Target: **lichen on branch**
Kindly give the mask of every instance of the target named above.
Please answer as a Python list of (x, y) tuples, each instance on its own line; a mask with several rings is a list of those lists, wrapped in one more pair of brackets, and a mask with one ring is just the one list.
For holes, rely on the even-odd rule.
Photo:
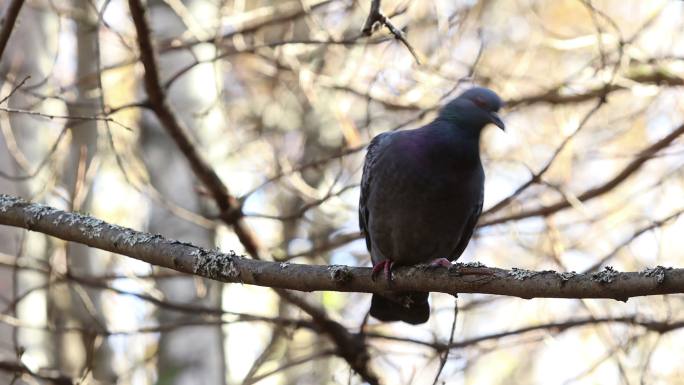
[(262, 261), (245, 258), (232, 251), (207, 250), (191, 244), (167, 239), (161, 235), (142, 232), (105, 222), (87, 215), (63, 211), (8, 195), (0, 195), (0, 224), (25, 228), (69, 241), (76, 242), (182, 272), (231, 283), (239, 283), (302, 291), (325, 291), (384, 293), (395, 291), (424, 291), (450, 293), (482, 293), (532, 298), (538, 297), (557, 298), (610, 298), (624, 301), (631, 297), (684, 292), (684, 269), (658, 266), (639, 272), (619, 272), (610, 266), (596, 273), (584, 273), (545, 271), (532, 271), (516, 268), (510, 270), (490, 267), (479, 264), (455, 264), (448, 268), (436, 268), (423, 265), (397, 268), (391, 287), (383, 280), (373, 281), (370, 275), (371, 269), (366, 267), (314, 265)]

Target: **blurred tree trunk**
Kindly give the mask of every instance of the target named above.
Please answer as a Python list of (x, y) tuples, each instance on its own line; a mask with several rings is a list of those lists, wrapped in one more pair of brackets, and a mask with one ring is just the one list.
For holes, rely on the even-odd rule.
[[(69, 114), (73, 116), (94, 116), (101, 112), (97, 79), (93, 75), (97, 73), (98, 37), (97, 14), (91, 3), (85, 0), (74, 0), (73, 6), (82, 12), (76, 22), (76, 99), (67, 105)], [(71, 140), (67, 156), (62, 167), (61, 183), (69, 194), (70, 210), (91, 212), (91, 184), (97, 169), (98, 122), (94, 120), (70, 121), (69, 126)], [(59, 361), (59, 367), (64, 373), (77, 378), (81, 377), (87, 368), (92, 369), (94, 378), (109, 383), (117, 381), (112, 365), (112, 352), (107, 340), (90, 333), (62, 333), (55, 335), (56, 354)], [(75, 282), (68, 285), (56, 285), (50, 290), (51, 299), (49, 304), (50, 318), (55, 325), (66, 327), (81, 327), (86, 330), (101, 331), (107, 330), (105, 312), (101, 304), (100, 291), (81, 286)], [(92, 256), (93, 250), (75, 243), (68, 243), (66, 247), (66, 268), (75, 274), (89, 276), (104, 272), (106, 256)]]
[[(221, 326), (205, 326), (201, 325), (161, 332), (158, 349), (158, 377), (166, 384), (195, 384), (208, 385), (225, 384), (225, 368), (223, 346), (223, 335)], [(201, 211), (200, 204), (196, 192), (196, 181), (185, 160), (177, 152), (174, 144), (168, 136), (154, 120), (143, 118), (141, 144), (152, 185), (169, 201), (190, 211), (197, 212)], [(220, 282), (193, 277), (170, 278), (157, 280), (156, 286), (169, 302), (216, 308), (221, 308), (222, 286)], [(173, 238), (210, 248), (213, 246), (213, 232), (177, 217), (167, 209), (151, 202), (148, 231), (152, 233), (168, 234)], [(158, 312), (158, 322), (162, 325), (170, 325), (181, 322), (201, 321), (202, 315), (181, 312), (160, 308)]]
[[(20, 14), (0, 63), (0, 73), (1, 77), (0, 94), (4, 97), (24, 79), (31, 76), (24, 85), (40, 84), (49, 74), (51, 60), (49, 55), (57, 44), (57, 36), (48, 32), (55, 29), (57, 16), (24, 6)], [(2, 130), (0, 137), (0, 171), (13, 176), (24, 176), (34, 170), (44, 156), (44, 141), (38, 140), (49, 128), (45, 125), (36, 124), (36, 119), (27, 115), (3, 113), (0, 122)], [(29, 290), (33, 291), (18, 303), (15, 308), (8, 308), (21, 322), (38, 326), (47, 322), (45, 305), (47, 296), (44, 290), (31, 290), (47, 283), (47, 275), (25, 270), (17, 271), (7, 268), (0, 268), (0, 305), (4, 308)], [(0, 360), (15, 361), (24, 360), (40, 367), (50, 367), (54, 364), (51, 353), (51, 337), (48, 332), (35, 329), (16, 329), (3, 322), (0, 326)], [(14, 262), (43, 266), (47, 261), (46, 237), (38, 232), (23, 233), (14, 228), (0, 226), (0, 253), (5, 257), (16, 257)], [(39, 177), (20, 180), (0, 178), (0, 192), (30, 198), (34, 190), (42, 191), (44, 187), (36, 182), (45, 182)], [(35, 97), (16, 91), (6, 102), (8, 107), (22, 109), (35, 102)], [(20, 166), (9, 148), (16, 147), (21, 152), (19, 156), (33, 168), (26, 170)], [(11, 373), (0, 371), (0, 384), (11, 384), (14, 377)], [(17, 385), (26, 383), (20, 380), (13, 383)], [(5, 11), (6, 1), (0, 8)], [(41, 92), (43, 87), (32, 89)]]
[[(16, 256), (16, 260), (19, 261), (21, 248), (22, 232), (18, 229), (4, 226), (0, 226), (0, 255), (5, 256)], [(0, 306), (6, 307), (8, 303), (16, 297), (15, 286), (19, 283), (14, 281), (18, 277), (13, 269), (0, 267)], [(0, 360), (5, 360), (12, 361), (17, 359), (15, 342), (14, 338), (15, 328), (5, 323), (0, 323), (0, 340), (2, 343), (0, 346)], [(7, 150), (7, 146), (4, 136), (0, 134), (0, 170), (11, 175), (16, 175), (21, 173)], [(10, 194), (18, 196), (25, 196), (23, 186), (3, 178), (0, 178), (0, 193)], [(13, 375), (5, 372), (0, 372), (0, 383), (4, 384), (8, 384), (12, 381)]]
[[(321, 122), (307, 95), (301, 88), (297, 74), (284, 71), (272, 74), (273, 78), (267, 81), (273, 88), (268, 96), (276, 98), (269, 103), (277, 105), (287, 101), (278, 99), (278, 95), (291, 93), (294, 100), (287, 100), (291, 108), (301, 111), (298, 122), (301, 148), (280, 148), (285, 154), (291, 164), (306, 164), (329, 155), (335, 149), (326, 145), (321, 137)], [(314, 247), (320, 242), (325, 242), (336, 228), (319, 210), (314, 209), (307, 212), (307, 221), (302, 218), (282, 221), (281, 240), (281, 249), (288, 255), (294, 251), (293, 244), (294, 239), (305, 239), (310, 241), (309, 247)], [(309, 340), (301, 346), (309, 346), (302, 349), (291, 349), (292, 337), (274, 328), (272, 332), (271, 352), (270, 357), (279, 361), (278, 366), (284, 366), (298, 359), (302, 356), (322, 349), (330, 344), (329, 339), (321, 334), (307, 334), (303, 337)], [(331, 375), (330, 360), (313, 360), (282, 371), (282, 384), (317, 384), (327, 382)], [(264, 28), (256, 36), (264, 41), (278, 41), (285, 37), (295, 40), (300, 39), (305, 40), (311, 35), (310, 25), (304, 18)], [(288, 189), (283, 189), (283, 193), (278, 195), (278, 212), (287, 216), (299, 211), (307, 202), (299, 192), (287, 193)], [(302, 171), (302, 178), (306, 184), (316, 191), (324, 180), (325, 170), (318, 168), (310, 168)], [(287, 0), (271, 1), (259, 0), (247, 1), (243, 4), (247, 12), (263, 7), (277, 7), (291, 2)], [(296, 316), (297, 312), (289, 304), (281, 302), (278, 308), (278, 316), (285, 318)], [(313, 263), (322, 263), (313, 259), (327, 256), (316, 255), (311, 257)], [(311, 68), (319, 67), (324, 62), (318, 61)], [(284, 136), (288, 136), (289, 132), (280, 132)], [(317, 299), (321, 300), (321, 294), (316, 294)], [(288, 92), (282, 92), (281, 88), (285, 88)], [(274, 131), (283, 127), (273, 127)]]
[[(302, 132), (305, 136), (302, 157), (298, 162), (304, 164), (321, 158), (332, 150), (321, 143), (319, 127), (315, 112), (304, 95), (300, 95), (300, 100), (303, 105)], [(303, 228), (301, 218), (295, 221), (285, 222), (284, 227), (284, 235), (290, 240), (299, 232), (306, 232), (301, 236), (312, 241), (310, 247), (315, 247), (316, 243), (326, 241), (335, 229), (317, 209), (309, 213), (312, 217), (309, 226)], [(330, 360), (313, 360), (302, 366), (298, 372), (288, 371), (286, 384), (316, 384), (325, 379), (331, 378)], [(313, 168), (302, 174), (304, 180), (310, 187), (319, 188), (324, 176), (323, 170)], [(283, 213), (296, 213), (305, 202), (298, 195), (289, 201), (290, 207), (284, 207)], [(330, 343), (327, 336), (320, 334), (313, 334), (311, 346), (319, 350)], [(293, 361), (298, 353), (290, 349), (286, 349), (286, 361)], [(322, 294), (318, 292), (319, 301)], [(310, 256), (313, 259), (320, 256)], [(313, 349), (308, 353), (315, 353)], [(325, 262), (329, 262), (328, 257)], [(315, 261), (311, 263), (320, 263)]]
[[(159, 383), (174, 384), (223, 385), (226, 378), (226, 367), (224, 353), (222, 326), (204, 326), (200, 325), (162, 332), (159, 339), (157, 369)], [(140, 144), (152, 186), (170, 203), (196, 213), (202, 213), (201, 200), (197, 193), (198, 183), (192, 171), (174, 143), (153, 115), (145, 112), (142, 116)], [(182, 277), (170, 279), (161, 279), (156, 282), (157, 287), (170, 302), (221, 309), (223, 285), (219, 282), (195, 277)], [(208, 248), (214, 247), (214, 230), (205, 228), (181, 218), (155, 202), (150, 201), (148, 232), (164, 234)], [(168, 95), (174, 106), (179, 106), (177, 116), (184, 118), (207, 107), (207, 97), (211, 97), (206, 88), (214, 84), (200, 84), (192, 77), (205, 75), (210, 80), (214, 74), (210, 67), (195, 68), (192, 73), (180, 79)], [(154, 32), (162, 36), (181, 34), (184, 28), (172, 11), (163, 2), (150, 2), (150, 14)], [(174, 53), (163, 57), (158, 64), (162, 79), (187, 64), (193, 59), (185, 53)], [(181, 322), (201, 321), (204, 316), (160, 308), (157, 313), (158, 321), (161, 325), (170, 325)], [(194, 123), (188, 123), (191, 130), (195, 128)]]
[[(309, 247), (315, 247), (316, 243), (325, 241), (335, 229), (318, 210), (309, 211), (310, 221), (304, 221), (300, 218), (284, 221), (282, 228), (282, 248), (290, 255), (293, 251), (291, 247), (293, 240), (297, 238), (311, 240)], [(319, 159), (331, 150), (321, 143), (319, 127), (315, 112), (303, 94), (299, 93), (299, 101), (303, 111), (301, 119), (302, 150), (298, 153), (300, 158), (290, 160), (295, 164), (304, 164)], [(330, 362), (326, 360), (315, 360), (283, 372), (284, 378), (283, 384), (315, 384), (320, 383), (322, 379), (330, 378)], [(309, 351), (302, 352), (284, 347), (284, 354), (280, 364), (284, 365), (298, 358), (303, 354), (310, 354), (329, 344), (328, 338), (320, 334), (313, 334), (310, 338)], [(306, 202), (299, 194), (280, 194), (279, 199), (279, 211), (285, 215), (298, 212)], [(318, 189), (324, 178), (323, 170), (313, 168), (302, 174), (304, 181), (314, 189)], [(293, 307), (280, 305), (279, 310), (279, 316), (286, 318), (294, 316), (291, 311)], [(320, 263), (320, 261), (312, 260), (311, 263)], [(290, 343), (286, 338), (283, 343)], [(322, 256), (316, 255), (310, 259)], [(309, 226), (302, 226), (305, 222)], [(320, 293), (316, 295), (320, 299)]]

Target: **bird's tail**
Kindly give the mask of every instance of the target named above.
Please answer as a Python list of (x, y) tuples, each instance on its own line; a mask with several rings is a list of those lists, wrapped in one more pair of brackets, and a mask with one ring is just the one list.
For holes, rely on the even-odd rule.
[(384, 321), (401, 321), (412, 324), (420, 324), (425, 323), (428, 319), (430, 314), (430, 310), (428, 302), (428, 293), (424, 292), (409, 292), (400, 294), (395, 298), (391, 299), (377, 294), (373, 294), (370, 310), (370, 315), (379, 320)]

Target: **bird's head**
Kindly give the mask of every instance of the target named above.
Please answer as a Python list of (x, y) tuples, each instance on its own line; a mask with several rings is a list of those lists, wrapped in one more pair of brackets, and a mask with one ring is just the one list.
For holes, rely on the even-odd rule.
[(491, 123), (505, 131), (505, 125), (497, 113), (504, 103), (497, 94), (491, 90), (483, 87), (475, 87), (467, 90), (444, 106), (439, 113), (440, 118), (459, 124), (459, 126), (475, 130), (478, 132), (488, 124)]

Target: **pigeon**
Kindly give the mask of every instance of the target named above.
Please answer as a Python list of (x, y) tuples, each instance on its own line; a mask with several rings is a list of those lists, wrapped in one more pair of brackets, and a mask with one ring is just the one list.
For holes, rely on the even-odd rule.
[[(391, 267), (421, 264), (448, 266), (464, 252), (482, 211), (484, 192), (484, 173), (480, 158), (479, 141), (482, 129), (490, 123), (505, 131), (505, 125), (497, 113), (502, 106), (502, 101), (496, 93), (484, 87), (475, 87), (467, 90), (441, 108), (435, 120), (417, 129), (382, 133), (373, 138), (368, 147), (363, 168), (359, 208), (359, 221), (373, 265), (373, 280), (382, 270), (391, 284)], [(373, 294), (370, 315), (381, 321), (401, 321), (411, 324), (420, 324), (429, 320), (428, 292), (401, 292), (393, 296)]]

